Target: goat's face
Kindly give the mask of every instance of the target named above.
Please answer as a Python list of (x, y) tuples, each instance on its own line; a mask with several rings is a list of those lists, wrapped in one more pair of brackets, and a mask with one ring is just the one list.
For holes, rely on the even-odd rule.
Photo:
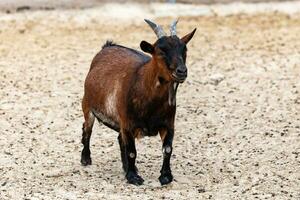
[(168, 37), (163, 37), (157, 40), (157, 41), (154, 45), (154, 52), (153, 56), (155, 56), (158, 62), (164, 67), (169, 70), (168, 71), (170, 76), (173, 80), (178, 82), (181, 83), (186, 79), (187, 75), (187, 69), (185, 64), (186, 60), (186, 50), (187, 52), (186, 44), (180, 40), (177, 36), (170, 36)]
[(151, 54), (153, 58), (157, 61), (158, 66), (161, 68), (162, 76), (167, 80), (171, 80), (179, 83), (183, 83), (187, 77), (186, 56), (187, 48), (186, 46), (193, 36), (196, 30), (195, 28), (192, 32), (180, 39), (176, 35), (160, 37), (153, 45), (145, 41), (141, 42), (140, 46), (143, 51)]

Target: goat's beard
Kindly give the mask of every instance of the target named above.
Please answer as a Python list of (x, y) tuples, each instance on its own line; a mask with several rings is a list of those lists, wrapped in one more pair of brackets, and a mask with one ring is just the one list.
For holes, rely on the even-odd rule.
[(168, 102), (170, 106), (175, 106), (176, 104), (176, 94), (179, 83), (175, 81), (176, 82), (172, 82), (170, 85), (169, 90), (169, 95)]

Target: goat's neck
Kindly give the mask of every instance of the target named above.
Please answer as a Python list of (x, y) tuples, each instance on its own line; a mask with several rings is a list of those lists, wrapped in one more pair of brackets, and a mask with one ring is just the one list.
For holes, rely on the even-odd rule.
[(142, 69), (143, 69), (141, 74), (142, 76), (143, 84), (142, 84), (144, 92), (145, 91), (147, 91), (147, 97), (150, 99), (159, 97), (164, 98), (162, 97), (168, 96), (168, 101), (169, 105), (175, 105), (176, 103), (176, 93), (178, 85), (178, 83), (171, 81), (166, 81), (165, 83), (161, 83), (159, 79), (161, 75), (158, 69), (157, 63), (154, 59), (150, 59), (152, 60), (146, 64)]
[(156, 60), (151, 59), (151, 61), (149, 62), (144, 66), (142, 76), (143, 76), (142, 81), (143, 79), (143, 85), (147, 92), (148, 90), (149, 94), (151, 94), (155, 93), (156, 90), (159, 83), (157, 82), (159, 81), (158, 78), (159, 74), (157, 65), (155, 61)]

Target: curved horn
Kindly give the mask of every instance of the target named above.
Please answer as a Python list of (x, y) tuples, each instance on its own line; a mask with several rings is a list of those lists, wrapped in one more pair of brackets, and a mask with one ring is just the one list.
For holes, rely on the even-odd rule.
[(178, 18), (177, 20), (174, 20), (171, 25), (170, 27), (170, 31), (171, 35), (172, 36), (176, 35), (176, 26), (178, 22)]
[(160, 38), (166, 35), (161, 26), (156, 24), (149, 20), (145, 19), (144, 19), (146, 23), (150, 26), (157, 36), (159, 38)]

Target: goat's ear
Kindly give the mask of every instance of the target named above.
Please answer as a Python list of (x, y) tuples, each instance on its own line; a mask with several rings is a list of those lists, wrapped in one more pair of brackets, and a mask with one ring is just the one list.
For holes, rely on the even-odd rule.
[(141, 49), (145, 52), (152, 54), (153, 54), (154, 50), (154, 47), (149, 43), (145, 41), (142, 41), (140, 44)]
[(197, 29), (195, 28), (192, 32), (188, 34), (181, 38), (182, 41), (186, 44), (191, 40), (194, 35), (194, 33), (195, 33)]

